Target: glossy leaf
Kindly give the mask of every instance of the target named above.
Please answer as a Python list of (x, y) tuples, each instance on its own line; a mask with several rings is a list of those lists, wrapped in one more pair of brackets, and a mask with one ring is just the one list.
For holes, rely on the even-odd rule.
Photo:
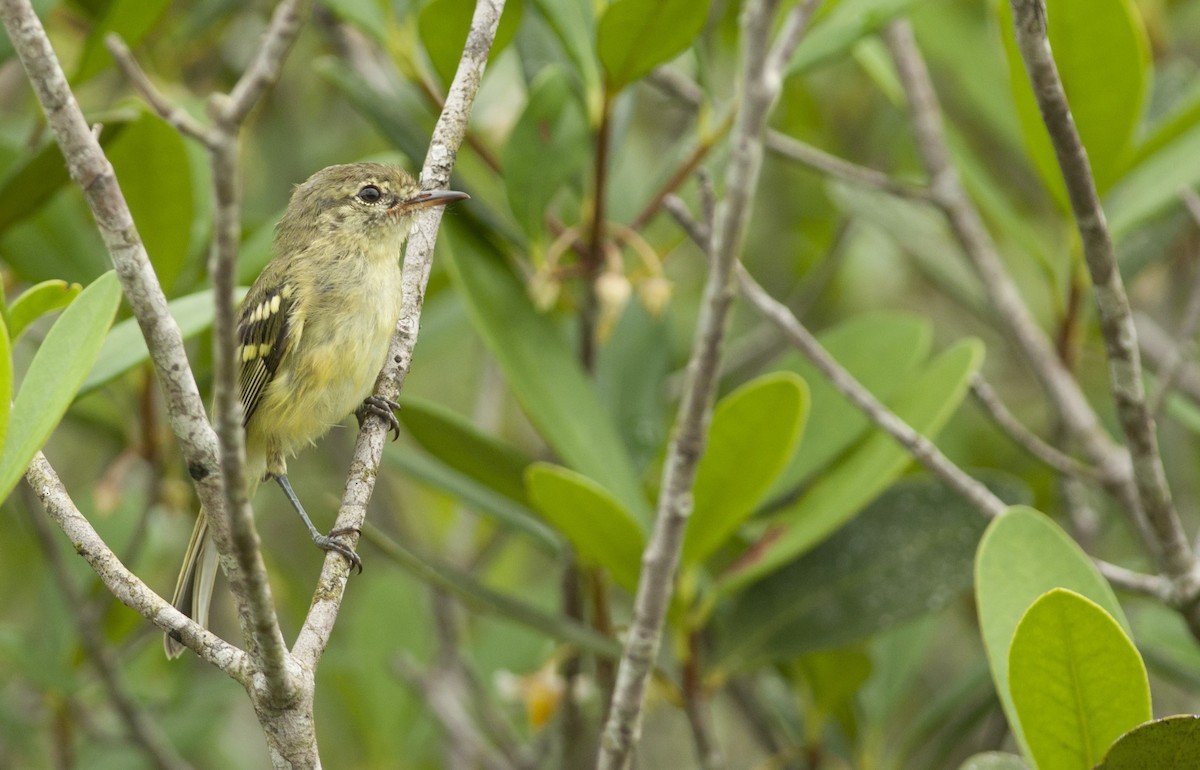
[(714, 409), (705, 450), (698, 465), (693, 490), (694, 507), (686, 532), (681, 558), (681, 567), (686, 568), (702, 562), (718, 548), (758, 506), (769, 488), (794, 452), (808, 413), (809, 397), (806, 382), (792, 373), (780, 372), (765, 375), (746, 384), (721, 400)]
[(1059, 770), (1092, 770), (1119, 736), (1152, 718), (1149, 685), (1145, 667), (1134, 645), (1115, 620), (1096, 603), (1068, 589), (1056, 588), (1039, 597), (1019, 621), (1009, 652), (1009, 685), (1014, 706), (1032, 758), (1038, 767)]
[(59, 280), (49, 280), (31, 287), (15, 298), (7, 310), (9, 338), (16, 341), (30, 324), (45, 314), (58, 310), (70, 304), (82, 290), (82, 286)]
[(1122, 736), (1111, 747), (1104, 759), (1095, 770), (1192, 770), (1200, 765), (1200, 716), (1190, 715), (1180, 715), (1167, 717), (1141, 725)]
[[(418, 17), (418, 27), (422, 43), (443, 85), (451, 83), (463, 51), (476, 3), (472, 0), (431, 0), (423, 5)], [(495, 58), (511, 41), (517, 30), (523, 11), (523, 0), (505, 3), (489, 56), (490, 60)]]
[(859, 40), (878, 31), (888, 22), (917, 0), (843, 0), (829, 6), (829, 11), (818, 16), (814, 21), (810, 30), (801, 41), (790, 63), (789, 72), (807, 71), (849, 51)]
[[(771, 518), (768, 529), (740, 560), (721, 577), (722, 590), (735, 591), (773, 572), (815, 546), (844, 524), (892, 483), (912, 461), (911, 455), (888, 435), (876, 430), (841, 462), (815, 480), (803, 496)], [(977, 340), (965, 340), (937, 357), (897, 397), (891, 405), (892, 410), (913, 428), (927, 437), (933, 437), (951, 416), (965, 395), (970, 379), (982, 363), (984, 346)]]
[(110, 271), (88, 286), (67, 308), (50, 329), (29, 366), (14, 401), (0, 461), (0, 499), (6, 498), (23, 474), (34, 455), (44, 444), (65, 413), (100, 350), (121, 298), (121, 291), (115, 272)]
[(971, 587), (973, 554), (987, 523), (977, 510), (948, 488), (929, 479), (899, 482), (845, 526), (808, 553), (739, 594), (723, 623), (718, 655), (731, 666), (785, 659), (803, 653), (847, 645), (897, 624), (944, 607)]
[(975, 588), (980, 627), (998, 695), (1018, 743), (1027, 750), (1021, 724), (1015, 712), (1009, 688), (1009, 649), (1019, 621), (1029, 606), (1046, 592), (1058, 587), (1067, 588), (1097, 603), (1129, 633), (1128, 623), (1111, 588), (1076, 542), (1046, 516), (1026, 506), (1014, 506), (990, 524), (980, 543), (975, 559)]
[(444, 406), (424, 399), (403, 397), (398, 417), (410, 435), (430, 454), (449, 466), (510, 499), (527, 506), (524, 473), (532, 460), (514, 447), (480, 431), (465, 418)]
[(581, 369), (574, 354), (549, 317), (536, 312), (517, 278), (469, 231), (449, 227), (443, 231), (448, 266), (456, 288), (466, 304), (474, 326), (503, 371), (510, 387), (537, 430), (568, 466), (602, 485), (645, 527), (650, 521), (650, 508), (634, 468), (609, 415), (599, 401), (594, 386)]
[[(543, 70), (531, 85), (529, 100), (509, 135), (503, 154), (504, 179), (510, 207), (517, 221), (531, 240), (539, 240), (544, 236), (546, 209), (559, 190), (580, 171), (586, 157), (588, 128), (585, 109), (574, 89), (565, 68), (551, 64)], [(553, 157), (554, 163), (545, 162)]]
[(606, 568), (617, 583), (632, 593), (636, 589), (645, 537), (638, 524), (617, 500), (602, 487), (586, 477), (562, 467), (546, 463), (534, 463), (526, 473), (527, 490), (532, 505), (552, 526), (569, 540), (582, 560)]
[[(1049, 41), (1079, 135), (1087, 151), (1098, 190), (1102, 195), (1118, 178), (1131, 152), (1131, 141), (1141, 118), (1147, 91), (1149, 56), (1145, 30), (1132, 0), (1050, 0), (1046, 4)], [(1043, 181), (1065, 206), (1066, 194), (1052, 146), (1038, 108), (1013, 33), (1012, 11), (1007, 0), (999, 4), (1000, 27), (1009, 64), (1010, 78), (1025, 141)]]
[(161, 284), (169, 292), (182, 271), (188, 253), (193, 215), (193, 192), (188, 155), (180, 134), (160, 118), (148, 112), (127, 126), (121, 137), (115, 141), (107, 152), (149, 257)]
[[(423, 452), (396, 444), (389, 444), (385, 449), (384, 457), (413, 478), (455, 497), (480, 513), (493, 518), (502, 525), (529, 536), (534, 543), (548, 552), (557, 553), (563, 548), (560, 538), (523, 503), (515, 500), (482, 483), (469, 475)], [(520, 495), (526, 496), (523, 488)]]
[[(824, 348), (864, 386), (885, 404), (917, 371), (917, 365), (928, 356), (932, 338), (932, 326), (927, 319), (912, 315), (886, 311), (864, 312), (822, 333), (818, 338)], [(857, 407), (852, 404), (799, 352), (786, 354), (775, 365), (797, 373), (809, 384), (811, 403), (808, 420), (800, 445), (777, 482), (772, 494), (780, 495), (790, 491), (814, 473), (836, 459), (870, 430), (871, 422)]]
[[(95, 364), (80, 388), (80, 393), (85, 393), (110, 381), (136, 366), (149, 360), (149, 353), (136, 319), (129, 318), (113, 326), (105, 339)], [(209, 328), (213, 320), (213, 299), (211, 290), (205, 290), (168, 302), (168, 310), (179, 326), (184, 339), (192, 337)], [(247, 289), (237, 289), (238, 300), (245, 295)]]
[(113, 0), (106, 8), (101, 18), (89, 33), (79, 63), (71, 80), (76, 84), (93, 76), (113, 63), (104, 41), (105, 36), (111, 32), (119, 34), (128, 46), (136, 46), (150, 31), (169, 5), (169, 0)]
[(600, 19), (597, 31), (597, 52), (606, 75), (606, 86), (610, 92), (615, 93), (649, 73), (653, 68), (670, 60), (686, 50), (701, 30), (707, 18), (710, 3), (706, 0), (615, 0), (608, 5)]

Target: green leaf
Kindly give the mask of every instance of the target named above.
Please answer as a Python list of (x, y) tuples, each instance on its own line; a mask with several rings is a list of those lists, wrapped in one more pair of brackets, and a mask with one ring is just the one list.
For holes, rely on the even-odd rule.
[(1026, 506), (1014, 506), (990, 524), (980, 543), (975, 562), (976, 600), (981, 631), (997, 691), (1017, 741), (1028, 754), (1022, 727), (1015, 711), (1009, 688), (1009, 649), (1019, 621), (1029, 606), (1039, 597), (1053, 588), (1067, 588), (1096, 602), (1129, 633), (1129, 626), (1112, 590), (1080, 546), (1046, 516)]
[(849, 523), (811, 551), (737, 595), (730, 611), (723, 618), (717, 656), (727, 665), (742, 666), (850, 644), (886, 628), (941, 608), (971, 588), (973, 554), (988, 521), (952, 490), (928, 478), (899, 482)]
[(702, 29), (707, 18), (710, 2), (703, 0), (615, 0), (608, 5), (600, 19), (597, 32), (597, 53), (606, 74), (606, 86), (610, 93), (615, 93), (649, 73), (653, 68), (672, 59), (687, 49)]
[(636, 466), (640, 469), (660, 457), (670, 418), (664, 382), (674, 364), (670, 344), (663, 344), (670, 336), (669, 313), (655, 316), (649, 313), (641, 302), (631, 301), (626, 306), (612, 333), (597, 353), (595, 364), (596, 387), (603, 407), (612, 417)]
[(408, 432), (424, 449), (443, 463), (489, 488), (522, 505), (528, 505), (525, 489), (524, 473), (532, 460), (514, 447), (480, 431), (465, 418), (442, 405), (419, 398), (403, 397), (398, 417)]
[(818, 15), (809, 31), (800, 42), (789, 66), (789, 74), (808, 70), (847, 52), (861, 39), (874, 33), (917, 0), (844, 0), (830, 5), (829, 11)]
[(573, 544), (581, 559), (607, 569), (617, 583), (632, 593), (636, 591), (644, 540), (643, 532), (625, 508), (602, 487), (586, 477), (562, 467), (546, 463), (534, 463), (526, 473), (528, 495), (535, 509)]
[[(1119, 177), (1129, 157), (1134, 132), (1140, 122), (1147, 93), (1149, 56), (1145, 30), (1132, 0), (1049, 0), (1046, 4), (1049, 43), (1070, 104), (1071, 112), (1088, 156), (1099, 192), (1103, 195)], [(1025, 141), (1035, 165), (1051, 192), (1065, 205), (1066, 195), (1057, 161), (1014, 38), (1012, 12), (1007, 0), (999, 2), (1000, 27), (1008, 60), (1012, 88)]]
[(73, 85), (90, 78), (113, 63), (105, 45), (104, 38), (110, 31), (119, 34), (128, 46), (134, 47), (148, 34), (169, 5), (169, 0), (113, 0), (107, 7), (102, 17), (89, 33), (81, 58), (71, 81)]
[(595, 25), (594, 3), (590, 0), (533, 0), (536, 9), (549, 25), (568, 56), (574, 64), (587, 94), (598, 92), (600, 78), (595, 49), (593, 42)]
[(52, 326), (29, 366), (13, 404), (8, 430), (0, 459), (0, 499), (6, 498), (24, 473), (34, 455), (44, 444), (65, 413), (97, 355), (120, 302), (121, 292), (115, 272), (110, 271), (88, 286), (67, 308)]
[(1143, 661), (1121, 626), (1098, 604), (1068, 589), (1056, 588), (1042, 595), (1025, 613), (1018, 624), (1009, 653), (1009, 684), (1015, 709), (1033, 761), (1038, 767), (1059, 770), (1092, 770), (1120, 735), (1152, 718), (1149, 685)]
[[(455, 468), (419, 451), (395, 444), (389, 444), (385, 449), (384, 457), (413, 478), (453, 496), (479, 512), (493, 518), (502, 525), (530, 536), (536, 545), (551, 553), (562, 551), (562, 543), (552, 530), (544, 524), (526, 504), (512, 499)], [(520, 496), (525, 497), (523, 487)]]
[[(80, 393), (86, 393), (108, 382), (149, 359), (149, 353), (136, 319), (129, 318), (113, 326), (105, 339), (95, 364), (80, 389)], [(184, 339), (192, 337), (209, 328), (213, 320), (213, 299), (211, 290), (205, 290), (168, 302), (168, 310), (178, 325)], [(239, 302), (248, 289), (238, 289), (236, 295)]]
[(681, 568), (688, 568), (702, 562), (718, 548), (758, 506), (769, 488), (794, 452), (808, 413), (809, 393), (804, 380), (788, 371), (765, 375), (746, 384), (721, 400), (714, 409), (704, 453), (698, 465), (693, 490), (694, 508), (686, 532), (681, 558)]
[[(803, 496), (771, 518), (769, 529), (740, 561), (721, 577), (720, 585), (723, 591), (736, 591), (776, 570), (818, 544), (845, 523), (893, 482), (912, 462), (911, 455), (887, 434), (876, 430), (842, 461), (815, 480)], [(951, 416), (966, 393), (970, 379), (983, 361), (983, 344), (968, 338), (936, 357), (915, 380), (908, 384), (891, 405), (893, 412), (924, 436), (932, 438)]]
[(1143, 724), (1122, 736), (1110, 748), (1103, 762), (1095, 770), (1190, 770), (1200, 766), (1200, 717), (1193, 715), (1180, 715), (1168, 717)]
[(357, 29), (370, 37), (378, 44), (386, 45), (390, 20), (390, 3), (385, 0), (319, 0), (320, 4), (328, 9), (338, 18), (351, 24)]
[(13, 301), (8, 309), (9, 338), (15, 341), (31, 323), (47, 313), (53, 312), (69, 305), (82, 290), (81, 285), (59, 280), (50, 280), (35, 285), (26, 290)]
[(13, 367), (11, 343), (10, 336), (4, 328), (4, 320), (0, 316), (0, 448), (6, 440), (11, 413), (13, 384)]
[[(418, 28), (420, 37), (432, 64), (442, 83), (448, 85), (452, 80), (463, 52), (475, 6), (475, 0), (429, 0), (422, 8), (418, 17)], [(517, 0), (505, 3), (488, 60), (493, 60), (511, 41), (518, 28), (523, 9), (523, 1)]]
[[(39, 209), (70, 180), (61, 151), (55, 142), (48, 142), (36, 153), (20, 158), (5, 175), (0, 185), (0, 233)], [(127, 125), (124, 120), (113, 119), (106, 122), (100, 137), (100, 145), (107, 150)]]
[(958, 770), (1028, 770), (1027, 766), (1018, 755), (994, 751), (980, 753), (969, 758), (960, 766)]
[(170, 291), (182, 271), (188, 254), (193, 212), (193, 188), (188, 157), (181, 135), (160, 118), (148, 112), (127, 126), (119, 140), (115, 141), (107, 152), (136, 225), (159, 280), (165, 290)]
[(1145, 159), (1122, 178), (1106, 197), (1104, 210), (1111, 211), (1110, 228), (1114, 241), (1120, 241), (1137, 231), (1139, 227), (1168, 207), (1179, 205), (1179, 190), (1186, 188), (1193, 188), (1200, 179), (1200, 122), (1179, 137)]
[(504, 373), (510, 388), (541, 435), (569, 467), (603, 485), (646, 529), (652, 516), (642, 486), (612, 421), (572, 351), (549, 318), (534, 311), (524, 288), (475, 232), (453, 227), (444, 230), (447, 262), (454, 285), (467, 306), (473, 324)]
[[(539, 241), (544, 237), (546, 209), (559, 190), (578, 173), (586, 157), (588, 129), (585, 108), (573, 88), (566, 70), (558, 65), (548, 65), (530, 86), (530, 96), (523, 112), (507, 138), (502, 160), (509, 205), (518, 223), (531, 240)], [(554, 163), (547, 163), (546, 158), (554, 158)]]
[[(880, 400), (886, 403), (915, 375), (918, 364), (928, 356), (932, 338), (932, 326), (926, 318), (887, 310), (861, 313), (821, 334), (818, 339), (829, 354)], [(775, 366), (798, 373), (809, 384), (811, 399), (808, 421), (799, 446), (771, 493), (775, 496), (787, 493), (841, 455), (871, 429), (870, 419), (848, 400), (801, 353), (793, 352), (781, 358)]]

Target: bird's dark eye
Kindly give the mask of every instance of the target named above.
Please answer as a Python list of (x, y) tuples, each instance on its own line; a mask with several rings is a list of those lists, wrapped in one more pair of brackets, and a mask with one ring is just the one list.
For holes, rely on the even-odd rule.
[(359, 192), (357, 196), (360, 200), (366, 203), (373, 203), (377, 202), (381, 199), (382, 194), (379, 188), (373, 185), (365, 185)]

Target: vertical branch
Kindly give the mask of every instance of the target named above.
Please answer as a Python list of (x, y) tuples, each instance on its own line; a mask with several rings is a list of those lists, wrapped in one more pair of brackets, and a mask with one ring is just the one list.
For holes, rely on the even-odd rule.
[[(1043, 119), (1052, 142), (1071, 205), (1091, 279), (1109, 363), (1110, 385), (1121, 427), (1129, 446), (1137, 495), (1154, 532), (1164, 569), (1186, 594), (1194, 597), (1200, 582), (1194, 558), (1171, 497), (1158, 448), (1155, 422), (1147, 405), (1132, 314), (1087, 156), (1076, 128), (1046, 35), (1046, 9), (1042, 0), (1011, 0), (1016, 39)], [(1188, 618), (1194, 633), (1200, 634), (1200, 616)]]
[(941, 109), (927, 69), (913, 38), (911, 27), (906, 21), (897, 21), (886, 29), (886, 39), (908, 99), (918, 151), (927, 174), (934, 203), (942, 209), (956, 238), (978, 274), (997, 317), (1042, 384), (1053, 405), (1072, 435), (1083, 440), (1085, 450), (1095, 463), (1106, 468), (1117, 464), (1117, 448), (1106, 434), (1077, 382), (1058, 357), (1052, 342), (1036, 322), (1021, 296), (981, 218), (971, 201), (952, 162), (942, 122)]
[(623, 652), (597, 765), (602, 770), (621, 770), (627, 766), (634, 746), (639, 740), (646, 684), (659, 648), (682, 543), (692, 505), (691, 493), (697, 465), (704, 449), (730, 307), (736, 292), (735, 276), (761, 163), (766, 119), (782, 85), (783, 71), (817, 2), (808, 0), (792, 8), (774, 48), (769, 47), (770, 32), (779, 0), (756, 0), (742, 10), (742, 101), (731, 136), (732, 152), (726, 178), (726, 196), (719, 207), (712, 228), (710, 269), (687, 370), (688, 374), (665, 464), (654, 529), (643, 555), (632, 623)]
[[(426, 189), (447, 188), (457, 153), (466, 135), (469, 118), (504, 5), (504, 0), (477, 0), (464, 51), (433, 134), (421, 176)], [(402, 310), (383, 370), (376, 385), (376, 393), (393, 400), (399, 395), (410, 368), (442, 210), (434, 207), (419, 217), (409, 238), (404, 261)], [(384, 422), (376, 416), (369, 416), (360, 430), (335, 527), (356, 532), (364, 525), (367, 505), (372, 495), (387, 433)], [(292, 651), (304, 665), (315, 666), (328, 642), (343, 597), (350, 564), (335, 553), (326, 558), (310, 610)]]

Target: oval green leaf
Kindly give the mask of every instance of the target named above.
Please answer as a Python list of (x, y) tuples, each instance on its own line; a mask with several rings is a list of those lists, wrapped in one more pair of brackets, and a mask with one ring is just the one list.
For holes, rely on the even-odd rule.
[(963, 594), (971, 587), (973, 555), (988, 522), (974, 507), (940, 483), (924, 478), (899, 482), (818, 547), (737, 595), (730, 612), (724, 614), (717, 652), (724, 665), (742, 665), (786, 659), (799, 654), (847, 645), (887, 628), (939, 609)]
[[(418, 17), (419, 34), (431, 62), (442, 84), (449, 85), (452, 81), (463, 52), (475, 6), (475, 0), (431, 0), (422, 7)], [(505, 3), (489, 56), (490, 61), (509, 44), (517, 31), (524, 7), (521, 0), (514, 0)]]
[(1179, 715), (1146, 723), (1127, 733), (1117, 740), (1096, 770), (1184, 770), (1192, 770), (1200, 766), (1200, 716), (1190, 715)]
[(148, 112), (129, 125), (107, 152), (136, 225), (159, 280), (166, 291), (170, 292), (185, 265), (191, 236), (193, 209), (193, 189), (189, 159), (181, 135), (160, 118)]
[(718, 548), (756, 508), (794, 452), (808, 413), (809, 395), (805, 381), (793, 373), (780, 372), (765, 375), (744, 385), (720, 401), (714, 410), (704, 453), (698, 465), (693, 490), (694, 507), (686, 532), (681, 558), (682, 569), (702, 562)]
[(1152, 718), (1147, 672), (1139, 654), (1119, 624), (1098, 604), (1068, 589), (1055, 588), (1041, 596), (1025, 613), (1018, 624), (1009, 653), (1009, 684), (1015, 709), (1033, 761), (1038, 767), (1059, 770), (1093, 770), (1119, 736)]
[[(1131, 0), (1047, 0), (1046, 6), (1049, 43), (1069, 101), (1072, 115), (1087, 153), (1099, 192), (1103, 194), (1117, 180), (1131, 153), (1131, 141), (1142, 116), (1148, 86), (1149, 49), (1141, 19)], [(1065, 205), (1066, 195), (1057, 161), (1014, 39), (1012, 13), (1008, 0), (999, 1), (1000, 27), (1009, 64), (1012, 88), (1026, 145), (1041, 176), (1054, 195)]]
[(15, 341), (32, 322), (44, 315), (67, 306), (78, 296), (82, 289), (79, 284), (58, 280), (50, 280), (35, 285), (26, 290), (13, 301), (8, 310), (8, 328), (10, 339)]
[(610, 93), (615, 93), (647, 74), (655, 67), (672, 59), (687, 49), (702, 29), (708, 14), (710, 0), (614, 0), (604, 11), (597, 29), (597, 52), (606, 75), (606, 87)]
[[(818, 478), (801, 498), (774, 516), (768, 529), (740, 560), (721, 577), (720, 588), (725, 591), (737, 590), (776, 570), (812, 548), (845, 523), (891, 484), (912, 462), (911, 456), (887, 434), (877, 429), (844, 460)], [(933, 438), (952, 415), (966, 393), (970, 379), (982, 363), (984, 351), (981, 341), (968, 338), (935, 358), (890, 404), (894, 413), (923, 435)]]
[(109, 271), (91, 284), (70, 304), (51, 328), (32, 361), (14, 401), (0, 464), (0, 499), (5, 499), (24, 473), (34, 455), (44, 444), (65, 413), (99, 352), (120, 302), (121, 292), (115, 272)]
[(1113, 591), (1078, 544), (1051, 520), (1036, 510), (1023, 506), (1014, 506), (991, 523), (980, 543), (975, 562), (975, 588), (980, 627), (997, 692), (1018, 743), (1029, 753), (1021, 726), (1014, 709), (1009, 687), (1009, 649), (1018, 624), (1026, 609), (1043, 594), (1056, 587), (1067, 588), (1096, 602), (1128, 632), (1128, 624)]
[[(149, 360), (149, 352), (136, 319), (129, 318), (113, 326), (105, 339), (94, 366), (81, 387), (80, 393), (86, 393), (110, 381), (136, 366)], [(168, 302), (168, 310), (178, 325), (184, 339), (190, 338), (209, 328), (213, 319), (213, 299), (211, 290), (205, 290)], [(238, 288), (235, 292), (239, 302), (248, 289)]]
[[(517, 222), (531, 240), (539, 241), (544, 237), (546, 209), (556, 194), (582, 167), (589, 147), (587, 121), (584, 106), (580, 100), (565, 69), (557, 65), (550, 65), (541, 72), (530, 87), (530, 96), (524, 110), (509, 135), (503, 154), (504, 179), (509, 205)], [(554, 163), (546, 163), (547, 158), (554, 158)]]
[(480, 431), (465, 418), (445, 406), (419, 398), (403, 397), (398, 417), (409, 433), (425, 450), (445, 464), (512, 500), (527, 506), (524, 474), (531, 460), (516, 448)]
[(589, 478), (562, 467), (546, 463), (534, 463), (526, 472), (527, 492), (534, 509), (571, 542), (582, 560), (606, 568), (617, 583), (632, 593), (636, 591), (644, 540), (641, 529), (625, 508), (601, 486)]
[(639, 479), (610, 415), (604, 410), (595, 389), (551, 317), (535, 312), (524, 288), (487, 243), (481, 240), (476, 232), (452, 225), (443, 229), (446, 261), (454, 284), (468, 309), (472, 324), (500, 366), (513, 393), (540, 434), (569, 467), (601, 484), (647, 529), (652, 515)]

